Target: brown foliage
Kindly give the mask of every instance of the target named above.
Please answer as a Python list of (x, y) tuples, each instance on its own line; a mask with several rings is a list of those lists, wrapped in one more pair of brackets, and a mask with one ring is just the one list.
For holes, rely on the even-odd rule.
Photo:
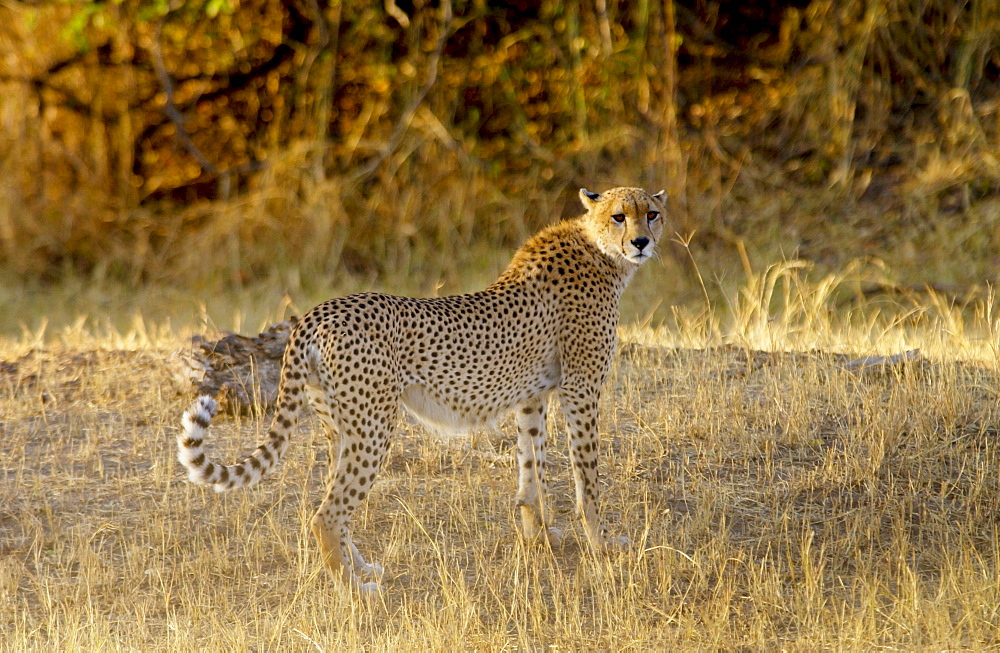
[(392, 3), (255, 0), (159, 2), (127, 0), (121, 4), (47, 1), (0, 10), (0, 119), (3, 123), (0, 250), (7, 266), (20, 274), (56, 276), (69, 268), (137, 281), (186, 281), (221, 272), (237, 283), (265, 272), (277, 257), (325, 270), (369, 269), (422, 245), (430, 252), (443, 243), (469, 244), (474, 229), (495, 243), (512, 243), (571, 204), (566, 188), (632, 183), (669, 186), (680, 231), (700, 227), (707, 238), (751, 238), (758, 226), (733, 201), (830, 186), (842, 201), (872, 201), (904, 209), (899, 219), (933, 219), (941, 209), (961, 211), (1000, 188), (1000, 163), (993, 153), (1000, 119), (996, 81), (1000, 73), (1000, 10), (989, 0), (915, 2), (903, 0), (612, 3)]

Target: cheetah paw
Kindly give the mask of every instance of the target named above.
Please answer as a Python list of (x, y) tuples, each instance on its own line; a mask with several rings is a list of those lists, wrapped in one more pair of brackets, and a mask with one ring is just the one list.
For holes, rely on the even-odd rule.
[(357, 583), (357, 587), (359, 594), (363, 597), (368, 598), (376, 596), (380, 592), (380, 587), (377, 582), (371, 581), (372, 582)]
[(553, 547), (558, 547), (562, 546), (564, 539), (563, 531), (561, 529), (553, 527), (548, 527), (546, 530), (546, 537), (550, 546)]
[(378, 563), (366, 563), (360, 567), (358, 574), (374, 578), (379, 581), (384, 575), (384, 567)]
[(628, 537), (623, 535), (622, 536), (612, 537), (607, 538), (605, 545), (608, 548), (619, 548), (628, 546), (632, 544), (632, 540)]

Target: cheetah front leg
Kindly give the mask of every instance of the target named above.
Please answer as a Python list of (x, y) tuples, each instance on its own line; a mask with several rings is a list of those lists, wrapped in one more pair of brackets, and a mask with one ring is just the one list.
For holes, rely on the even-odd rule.
[(552, 546), (558, 546), (562, 540), (562, 531), (548, 526), (546, 472), (546, 402), (547, 396), (543, 395), (526, 401), (519, 405), (515, 415), (518, 428), (518, 444), (517, 453), (519, 476), (517, 503), (520, 509), (523, 533), (526, 541), (533, 542), (543, 535)]
[(583, 520), (588, 540), (593, 548), (598, 550), (609, 544), (627, 544), (630, 540), (624, 536), (609, 540), (608, 532), (599, 515), (598, 454), (598, 402), (599, 392), (579, 391), (575, 392), (564, 389), (560, 394), (560, 401), (569, 434), (569, 451), (575, 484), (577, 508)]

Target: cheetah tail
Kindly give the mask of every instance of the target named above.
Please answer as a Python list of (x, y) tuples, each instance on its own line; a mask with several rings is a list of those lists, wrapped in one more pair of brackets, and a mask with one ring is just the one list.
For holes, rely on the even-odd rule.
[(204, 448), (204, 440), (212, 418), (217, 410), (217, 403), (210, 395), (201, 395), (182, 416), (183, 431), (178, 435), (178, 460), (188, 471), (188, 480), (201, 485), (211, 485), (218, 492), (255, 485), (262, 478), (280, 461), (287, 447), (292, 421), (279, 413), (265, 440), (252, 454), (236, 465), (224, 465), (208, 461)]

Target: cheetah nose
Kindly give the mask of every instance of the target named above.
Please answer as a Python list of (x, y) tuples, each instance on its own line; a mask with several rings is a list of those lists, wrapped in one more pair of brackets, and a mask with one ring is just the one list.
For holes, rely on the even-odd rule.
[(649, 239), (645, 237), (641, 237), (632, 240), (631, 243), (634, 246), (641, 252), (649, 243)]

